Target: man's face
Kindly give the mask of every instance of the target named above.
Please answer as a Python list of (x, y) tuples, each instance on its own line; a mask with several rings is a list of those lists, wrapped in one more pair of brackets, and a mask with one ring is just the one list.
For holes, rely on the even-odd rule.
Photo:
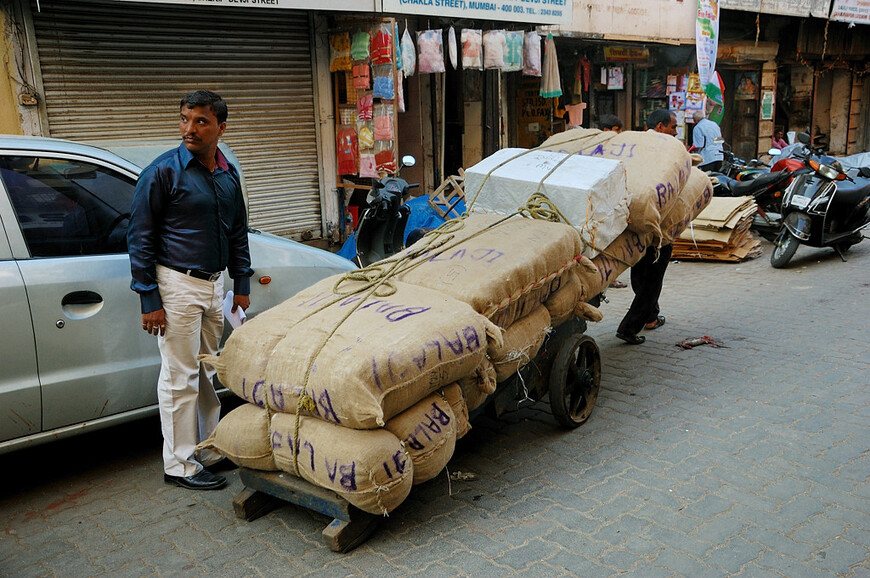
[(669, 122), (666, 126), (664, 123), (660, 123), (655, 127), (655, 131), (675, 136), (677, 135), (677, 122), (675, 114), (670, 114)]
[(226, 127), (226, 122), (220, 123), (211, 108), (207, 106), (198, 106), (191, 108), (185, 107), (181, 108), (179, 126), (185, 147), (194, 155), (213, 155), (219, 140)]

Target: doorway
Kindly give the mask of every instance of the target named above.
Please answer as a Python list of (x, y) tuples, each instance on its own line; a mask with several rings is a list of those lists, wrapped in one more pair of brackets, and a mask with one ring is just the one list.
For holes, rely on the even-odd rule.
[(748, 160), (757, 157), (758, 135), (758, 123), (759, 85), (761, 74), (760, 68), (744, 69), (737, 69), (721, 68), (719, 72), (725, 87), (724, 94), (724, 114), (721, 126), (723, 137), (730, 146), (735, 156)]

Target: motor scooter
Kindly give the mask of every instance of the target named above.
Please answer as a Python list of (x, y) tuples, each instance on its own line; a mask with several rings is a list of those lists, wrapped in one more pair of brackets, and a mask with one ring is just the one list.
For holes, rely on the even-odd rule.
[[(404, 248), (404, 236), (410, 210), (403, 202), (408, 196), (411, 189), (420, 185), (410, 184), (398, 176), (398, 170), (395, 176), (386, 176), (374, 181), (366, 199), (367, 207), (360, 218), (356, 231), (356, 260), (361, 268), (391, 256)], [(405, 155), (399, 168), (415, 166), (416, 161), (413, 156)]]
[[(864, 239), (861, 231), (870, 224), (870, 168), (859, 169), (854, 177), (848, 175), (839, 162), (825, 157), (806, 156), (805, 163), (812, 170), (796, 176), (785, 192), (782, 203), (782, 226), (775, 240), (770, 260), (773, 267), (780, 268), (785, 267), (794, 255), (800, 244), (816, 247), (832, 247), (842, 260), (846, 261), (844, 253), (850, 247)], [(809, 135), (802, 133), (798, 138), (809, 145)]]

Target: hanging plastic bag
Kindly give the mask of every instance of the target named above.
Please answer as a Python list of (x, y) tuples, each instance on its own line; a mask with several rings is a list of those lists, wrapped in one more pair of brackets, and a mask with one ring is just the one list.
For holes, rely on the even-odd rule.
[(339, 71), (349, 71), (352, 67), (352, 61), (350, 55), (350, 51), (351, 45), (349, 33), (344, 32), (330, 35), (330, 71), (334, 72)]
[(360, 161), (359, 176), (365, 178), (379, 178), (375, 154), (371, 152), (360, 154)]
[(374, 120), (374, 137), (376, 141), (391, 141), (393, 138), (393, 109), (391, 105), (385, 103), (381, 103), (375, 107)]
[(500, 70), (504, 69), (505, 65), (506, 38), (503, 30), (490, 30), (485, 33), (483, 37), (484, 55), (484, 65), (485, 69), (493, 69)]
[(455, 29), (451, 26), (448, 33), (448, 53), (452, 68), (456, 70), (458, 66), (457, 43)]
[(403, 60), (401, 44), (400, 42), (399, 27), (398, 23), (396, 21), (394, 32), (394, 45), (396, 66), (397, 70), (401, 70), (403, 67)]
[(427, 30), (425, 31), (418, 31), (417, 35), (418, 57), (418, 71), (420, 74), (429, 73), (440, 73), (445, 71), (442, 34), (440, 30)]
[(338, 175), (353, 175), (357, 174), (358, 147), (356, 130), (351, 126), (343, 126), (336, 135), (337, 143), (337, 153)]
[(483, 70), (482, 51), (482, 31), (477, 29), (462, 29), (461, 33), (462, 53), (462, 65), (464, 70)]
[(524, 35), (522, 31), (507, 31), (505, 34), (506, 47), (505, 52), (505, 66), (503, 70), (507, 72), (519, 71), (523, 69), (523, 45)]
[(353, 36), (351, 47), (351, 58), (354, 60), (369, 60), (370, 34), (365, 31), (358, 31)]
[(397, 169), (397, 165), (393, 148), (393, 144), (392, 141), (377, 141), (375, 147), (375, 153), (376, 167), (378, 171), (384, 171), (390, 173), (395, 173)]
[(387, 23), (382, 23), (377, 28), (371, 38), (370, 45), (370, 57), (372, 65), (387, 64), (393, 63), (393, 39), (390, 25)]
[(361, 152), (367, 149), (372, 149), (375, 141), (373, 132), (372, 121), (367, 121), (365, 122), (358, 123), (357, 127), (358, 131), (358, 145)]
[(375, 98), (388, 99), (393, 99), (395, 96), (393, 69), (391, 64), (381, 64), (372, 66), (373, 74), (373, 95)]
[(373, 93), (365, 93), (357, 99), (357, 118), (361, 121), (365, 121), (372, 120), (373, 116)]
[(370, 89), (370, 70), (368, 62), (355, 62), (352, 69), (353, 79), (353, 85), (356, 90), (366, 90)]
[(526, 33), (523, 46), (523, 74), (529, 76), (535, 76), (540, 77), (542, 73), (541, 68), (541, 39), (539, 35), (535, 30)]
[(402, 70), (406, 77), (414, 74), (416, 70), (416, 50), (407, 26), (401, 39), (402, 48)]

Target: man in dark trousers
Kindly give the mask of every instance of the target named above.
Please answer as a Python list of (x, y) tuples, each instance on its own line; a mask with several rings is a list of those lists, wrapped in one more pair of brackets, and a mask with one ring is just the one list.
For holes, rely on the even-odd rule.
[(219, 489), (227, 483), (225, 478), (206, 469), (222, 460), (216, 452), (196, 452), (196, 445), (213, 433), (219, 419), (221, 406), (212, 383), (214, 371), (201, 365), (196, 357), (201, 354), (216, 354), (223, 329), (222, 305), (224, 298), (222, 272), (227, 268), (234, 285), (233, 310), (249, 308), (251, 265), (247, 233), (247, 215), (238, 171), (218, 149), (218, 142), (226, 127), (227, 107), (221, 96), (201, 89), (185, 96), (180, 105), (180, 128), (183, 144), (157, 158), (141, 173), (136, 188), (128, 231), (128, 245), (133, 279), (130, 287), (140, 295), (142, 330), (157, 336), (162, 363), (157, 385), (163, 444), (164, 482), (195, 490)]
[[(648, 247), (642, 259), (631, 268), (630, 280), (635, 296), (628, 311), (618, 327), (616, 336), (628, 344), (637, 345), (645, 342), (645, 337), (637, 334), (643, 329), (652, 330), (665, 324), (665, 317), (658, 314), (660, 310), (658, 301), (663, 285), (663, 280), (672, 251), (672, 245), (668, 244), (660, 248), (653, 246)], [(650, 114), (647, 120), (647, 126), (652, 130), (676, 137), (677, 122), (676, 116), (667, 109), (659, 109)]]

